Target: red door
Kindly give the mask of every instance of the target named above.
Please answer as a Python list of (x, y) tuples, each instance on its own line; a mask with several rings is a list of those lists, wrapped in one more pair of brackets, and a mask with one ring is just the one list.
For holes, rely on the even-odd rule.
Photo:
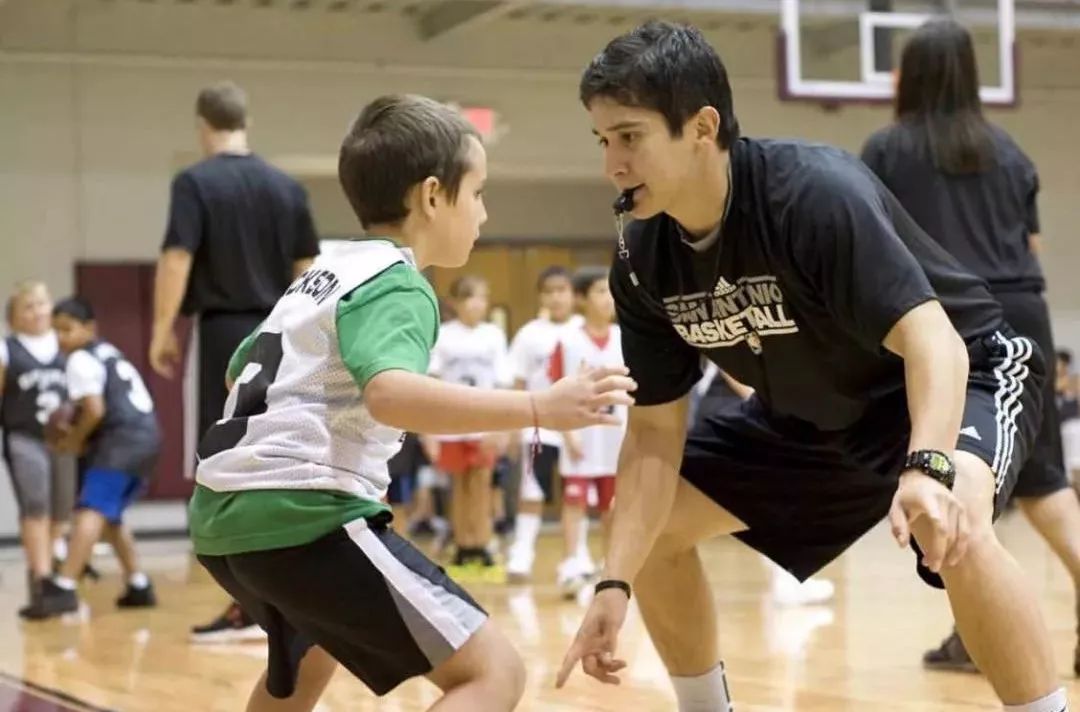
[[(75, 267), (76, 293), (90, 301), (95, 311), (99, 335), (116, 346), (140, 372), (154, 400), (156, 413), (163, 435), (163, 444), (156, 471), (145, 499), (158, 500), (189, 498), (193, 488), (193, 480), (189, 479), (192, 464), (184, 462), (184, 432), (183, 365), (179, 366), (177, 375), (171, 380), (160, 377), (149, 366), (148, 351), (153, 321), (154, 264), (135, 262), (78, 262)], [(188, 319), (181, 319), (177, 329), (182, 352), (186, 354), (190, 323)]]

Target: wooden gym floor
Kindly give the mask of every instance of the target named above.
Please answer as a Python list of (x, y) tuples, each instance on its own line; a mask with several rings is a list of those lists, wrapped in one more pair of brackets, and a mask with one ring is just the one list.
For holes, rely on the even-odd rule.
[[(769, 573), (758, 556), (730, 538), (709, 543), (703, 551), (721, 610), (721, 639), (734, 701), (739, 712), (803, 712), (966, 712), (999, 709), (987, 683), (976, 675), (924, 672), (919, 665), (923, 650), (938, 643), (951, 626), (944, 595), (922, 585), (913, 573), (911, 553), (897, 551), (885, 528), (878, 527), (823, 573), (837, 585), (837, 597), (830, 606), (778, 609), (766, 599)], [(156, 584), (161, 605), (150, 611), (120, 612), (112, 605), (122, 583), (110, 557), (97, 559), (106, 574), (101, 582), (83, 586), (90, 608), (59, 621), (31, 624), (19, 623), (15, 610), (24, 603), (25, 579), (18, 551), (0, 551), (0, 712), (79, 712), (107, 710), (162, 712), (242, 711), (247, 693), (264, 665), (263, 645), (192, 646), (187, 641), (188, 626), (216, 617), (226, 600), (189, 554), (186, 542), (155, 542), (141, 545), (145, 566)], [(530, 586), (470, 586), (471, 591), (522, 651), (530, 677), (521, 710), (589, 711), (674, 710), (674, 701), (665, 674), (634, 610), (621, 637), (621, 654), (631, 662), (621, 687), (605, 687), (577, 673), (566, 690), (553, 689), (554, 672), (584, 612), (578, 604), (561, 602), (552, 583), (560, 539), (548, 534), (541, 538), (536, 583)], [(1050, 625), (1061, 678), (1074, 702), (1080, 702), (1080, 685), (1070, 677), (1075, 625), (1072, 587), (1063, 569), (1019, 515), (1011, 514), (998, 526), (1003, 539), (1030, 575)], [(435, 689), (423, 680), (411, 681), (380, 701), (345, 672), (338, 672), (318, 709), (324, 712), (351, 710), (398, 712), (422, 710), (436, 698)]]

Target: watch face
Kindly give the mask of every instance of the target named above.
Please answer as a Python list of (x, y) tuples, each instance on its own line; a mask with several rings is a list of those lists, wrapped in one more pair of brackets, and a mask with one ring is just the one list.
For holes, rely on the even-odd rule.
[(928, 464), (933, 470), (944, 473), (950, 472), (952, 470), (951, 463), (945, 455), (937, 452), (932, 452), (930, 455)]

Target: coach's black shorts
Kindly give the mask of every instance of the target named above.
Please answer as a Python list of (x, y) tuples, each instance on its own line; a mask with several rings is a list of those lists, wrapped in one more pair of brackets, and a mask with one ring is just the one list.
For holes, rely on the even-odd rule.
[[(778, 417), (767, 412), (756, 396), (735, 408), (702, 415), (688, 437), (682, 468), (683, 477), (749, 527), (735, 536), (803, 581), (829, 563), (887, 515), (907, 451), (910, 428), (905, 392), (900, 391), (875, 403), (859, 421), (846, 430), (823, 432), (804, 421)], [(972, 453), (989, 464), (996, 479), (995, 518), (1007, 501), (1040, 426), (1045, 369), (1041, 355), (1031, 341), (1008, 332), (979, 339), (969, 347), (971, 362), (965, 411), (957, 449)], [(932, 585), (942, 587), (941, 579), (917, 563), (921, 577)]]
[(281, 549), (222, 556), (198, 556), (214, 578), (269, 635), (267, 691), (276, 698), (288, 698), (294, 692), (300, 661), (311, 646), (319, 646), (380, 696), (407, 679), (430, 672), (463, 646), (487, 619), (483, 609), (430, 560), (386, 527), (389, 517), (368, 521), (359, 519), (310, 544)]
[[(1065, 471), (1060, 421), (1054, 394), (1055, 378), (1045, 378), (1043, 388), (1042, 424), (1030, 452), (1029, 458), (1019, 473), (1013, 496), (1025, 498), (1045, 496), (1069, 487), (1069, 480)], [(993, 294), (1002, 307), (1005, 320), (1018, 335), (1031, 339), (1046, 358), (1051, 358), (1055, 351), (1048, 308), (1041, 293), (1029, 291), (1003, 291), (992, 287)]]

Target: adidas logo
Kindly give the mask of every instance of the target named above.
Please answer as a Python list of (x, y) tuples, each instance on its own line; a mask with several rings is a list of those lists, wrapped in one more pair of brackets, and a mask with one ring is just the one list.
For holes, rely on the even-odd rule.
[(981, 441), (982, 439), (976, 428), (973, 426), (968, 426), (963, 428), (959, 431), (959, 435), (966, 436), (975, 440)]
[(720, 276), (713, 291), (714, 296), (724, 296), (737, 290), (737, 287), (733, 285), (722, 276)]

